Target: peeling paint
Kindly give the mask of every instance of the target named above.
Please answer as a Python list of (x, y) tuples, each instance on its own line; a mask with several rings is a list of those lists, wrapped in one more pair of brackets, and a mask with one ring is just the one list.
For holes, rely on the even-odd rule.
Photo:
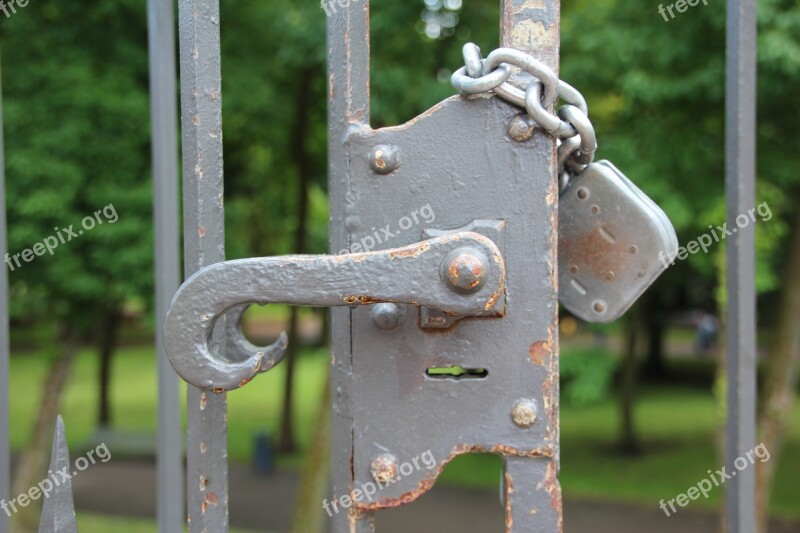
[(537, 458), (555, 458), (555, 449), (551, 446), (543, 446), (527, 450), (501, 444), (489, 447), (484, 447), (476, 445), (462, 445), (456, 446), (446, 459), (440, 462), (435, 471), (432, 472), (413, 489), (396, 498), (384, 498), (368, 503), (356, 503), (354, 507), (361, 513), (365, 513), (382, 509), (399, 507), (412, 502), (430, 490), (435, 484), (438, 477), (452, 460), (461, 455), (475, 453), (493, 453), (505, 456), (511, 456)]
[(514, 492), (513, 480), (511, 475), (507, 470), (504, 474), (504, 504), (505, 516), (506, 532), (511, 532), (513, 525), (512, 502), (511, 496)]

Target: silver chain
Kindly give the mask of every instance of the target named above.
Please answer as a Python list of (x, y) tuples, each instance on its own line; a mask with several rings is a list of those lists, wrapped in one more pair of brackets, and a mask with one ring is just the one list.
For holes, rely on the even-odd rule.
[[(593, 161), (597, 145), (594, 127), (588, 117), (588, 105), (580, 92), (565, 82), (561, 81), (551, 68), (529, 55), (516, 49), (506, 48), (495, 49), (486, 59), (482, 58), (479, 47), (471, 42), (462, 47), (465, 65), (452, 75), (451, 83), (461, 94), (470, 95), (492, 93), (515, 106), (525, 109), (531, 120), (559, 141), (558, 157), (560, 188), (565, 189), (572, 175), (579, 173)], [(558, 109), (557, 114), (552, 112), (559, 99), (567, 103)]]

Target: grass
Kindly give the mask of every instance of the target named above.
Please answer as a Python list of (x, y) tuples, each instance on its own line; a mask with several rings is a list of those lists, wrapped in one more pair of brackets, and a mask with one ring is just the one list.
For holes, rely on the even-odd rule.
[[(114, 531), (114, 533), (154, 533), (158, 532), (157, 525), (151, 521), (124, 518), (108, 517), (88, 514), (78, 513), (77, 518), (78, 525), (81, 531), (103, 532)], [(231, 529), (230, 533), (253, 533), (243, 530)]]
[[(643, 452), (633, 457), (620, 454), (615, 446), (618, 416), (615, 401), (608, 399), (583, 408), (563, 403), (561, 423), (561, 483), (567, 497), (633, 502), (655, 507), (661, 499), (673, 498), (706, 477), (708, 469), (716, 470), (720, 466), (715, 449), (716, 406), (711, 393), (698, 388), (651, 387), (642, 385), (636, 411), (636, 420)], [(154, 355), (151, 348), (123, 348), (114, 360), (112, 394), (115, 429), (154, 434), (156, 422), (156, 383)], [(263, 431), (276, 435), (279, 418), (285, 365), (281, 365), (252, 384), (229, 395), (229, 454), (232, 461), (243, 463), (249, 462), (255, 433)], [(97, 405), (96, 356), (87, 350), (79, 355), (61, 407), (65, 419), (70, 445), (78, 451), (93, 436)], [(35, 418), (46, 362), (41, 356), (22, 355), (11, 358), (11, 444), (18, 449), (24, 446)], [(321, 403), (320, 395), (327, 375), (329, 360), (325, 352), (306, 351), (298, 361), (295, 403), (298, 441), (303, 449), (309, 444)], [(800, 456), (791, 452), (800, 446), (800, 412), (799, 408), (795, 413), (777, 474), (772, 508), (777, 516), (800, 518)], [(494, 456), (462, 456), (448, 465), (441, 479), (441, 483), (496, 488), (500, 478), (500, 459)], [(693, 506), (717, 506), (723, 495), (722, 490), (714, 490), (708, 500), (693, 502)], [(302, 456), (280, 459), (279, 466), (296, 467), (302, 462)], [(119, 533), (129, 530), (114, 528)]]
[[(155, 434), (157, 385), (153, 350), (147, 347), (121, 348), (114, 360), (112, 379), (112, 405), (115, 429)], [(286, 366), (281, 364), (277, 368), (259, 377), (258, 381), (229, 395), (229, 455), (233, 461), (244, 462), (249, 460), (255, 435), (259, 432), (277, 434)], [(62, 399), (60, 410), (64, 416), (69, 445), (78, 449), (90, 440), (95, 429), (98, 394), (96, 382), (97, 358), (92, 351), (82, 351), (75, 362), (69, 384)], [(17, 450), (27, 443), (38, 410), (40, 389), (47, 369), (46, 361), (41, 357), (30, 354), (11, 358), (11, 446)], [(295, 397), (297, 439), (303, 448), (310, 439), (321, 402), (324, 382), (327, 376), (328, 359), (326, 353), (305, 352), (299, 360), (297, 366), (298, 393)], [(185, 386), (181, 386), (181, 397), (185, 405)]]

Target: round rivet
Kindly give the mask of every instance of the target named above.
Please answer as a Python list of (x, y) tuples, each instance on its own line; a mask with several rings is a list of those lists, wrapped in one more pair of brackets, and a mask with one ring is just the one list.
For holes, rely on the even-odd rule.
[(525, 114), (518, 114), (510, 122), (508, 133), (511, 138), (519, 142), (524, 142), (532, 138), (535, 130), (535, 124), (529, 116)]
[(515, 424), (520, 427), (527, 428), (533, 426), (536, 420), (538, 410), (536, 401), (532, 399), (521, 399), (516, 403), (512, 409), (512, 418)]
[(391, 454), (387, 453), (384, 453), (374, 458), (370, 465), (371, 473), (376, 482), (383, 484), (386, 484), (397, 476), (398, 466), (397, 458)]
[(396, 328), (400, 321), (400, 310), (399, 306), (393, 303), (381, 303), (373, 306), (372, 311), (372, 316), (373, 322), (377, 328), (388, 331)]
[(589, 191), (585, 188), (582, 187), (578, 189), (576, 194), (579, 199), (584, 200), (588, 199), (589, 195)]
[(382, 175), (388, 174), (399, 168), (398, 149), (392, 146), (380, 145), (373, 148), (370, 157), (370, 165), (373, 172)]
[(606, 310), (606, 306), (605, 302), (601, 301), (596, 301), (593, 305), (594, 310), (598, 313), (601, 314), (605, 312)]
[(446, 258), (442, 266), (444, 277), (449, 283), (450, 287), (456, 290), (463, 291), (473, 291), (477, 290), (484, 284), (489, 268), (488, 262), (482, 252), (472, 248), (459, 248), (450, 253)]

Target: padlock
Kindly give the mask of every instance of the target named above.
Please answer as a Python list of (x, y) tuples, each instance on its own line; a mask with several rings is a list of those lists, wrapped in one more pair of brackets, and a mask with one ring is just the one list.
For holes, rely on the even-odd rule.
[(571, 181), (561, 196), (559, 211), (559, 299), (566, 309), (579, 318), (591, 323), (606, 323), (619, 318), (668, 267), (668, 258), (674, 257), (678, 248), (678, 241), (674, 228), (663, 210), (608, 161), (600, 161), (591, 164)]

